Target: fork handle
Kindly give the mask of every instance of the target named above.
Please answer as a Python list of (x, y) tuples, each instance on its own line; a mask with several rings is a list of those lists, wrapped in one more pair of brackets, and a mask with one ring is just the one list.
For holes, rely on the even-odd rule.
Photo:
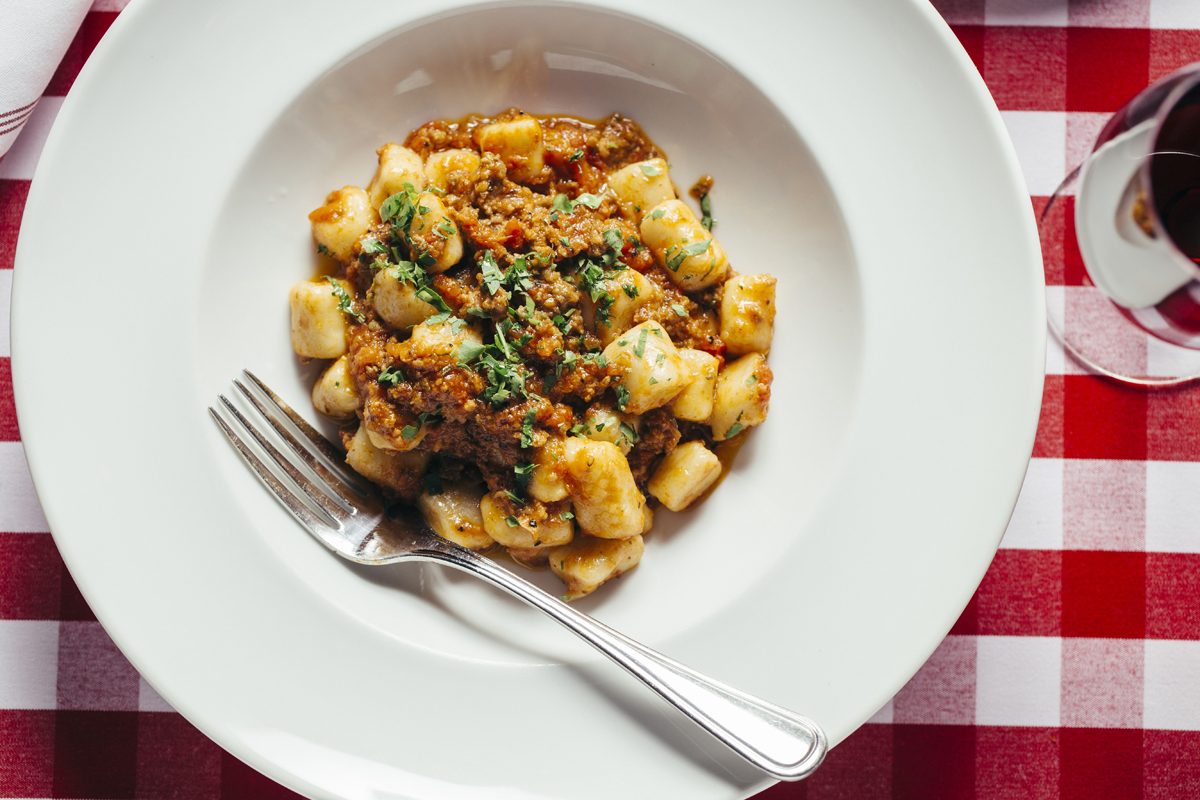
[(724, 684), (650, 649), (572, 607), (488, 559), (463, 548), (454, 547), (419, 553), (418, 557), (450, 565), (478, 576), (542, 611), (620, 665), (743, 758), (773, 777), (791, 781), (805, 778), (817, 768), (825, 756), (828, 744), (824, 731), (814, 721)]

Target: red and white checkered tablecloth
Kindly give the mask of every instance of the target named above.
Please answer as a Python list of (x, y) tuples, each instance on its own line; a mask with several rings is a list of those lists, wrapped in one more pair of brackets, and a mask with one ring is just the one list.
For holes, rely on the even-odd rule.
[[(1041, 422), (1024, 489), (1000, 550), (974, 598), (944, 642), (917, 675), (865, 726), (830, 753), (823, 767), (807, 783), (778, 785), (758, 796), (765, 800), (1114, 799), (1178, 800), (1200, 797), (1200, 388), (1148, 393), (1127, 389), (1082, 373), (1050, 345)], [(24, 203), (42, 142), (80, 67), (126, 1), (97, 0), (16, 146), (0, 162), (0, 797), (265, 799), (296, 796), (240, 763), (175, 714), (118, 652), (84, 602), (54, 547), (28, 477), (12, 397), (8, 316), (14, 251)], [(990, 87), (1016, 147), (1036, 210), (1086, 152), (1106, 117), (1150, 81), (1200, 57), (1200, 0), (938, 0), (938, 5)], [(1060, 245), (1049, 250), (1050, 302), (1084, 309), (1091, 293), (1077, 251)]]

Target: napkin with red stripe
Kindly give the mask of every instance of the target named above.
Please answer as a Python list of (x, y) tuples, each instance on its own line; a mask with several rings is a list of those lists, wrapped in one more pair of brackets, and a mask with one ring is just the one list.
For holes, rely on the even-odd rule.
[(6, 0), (0, 8), (0, 157), (7, 152), (34, 111), (41, 96), (67, 51), (91, 4), (91, 0)]

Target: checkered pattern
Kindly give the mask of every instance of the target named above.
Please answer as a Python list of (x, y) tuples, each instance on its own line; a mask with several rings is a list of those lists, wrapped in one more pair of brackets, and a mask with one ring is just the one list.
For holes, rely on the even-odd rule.
[[(1042, 416), (1025, 485), (1002, 546), (970, 605), (928, 663), (869, 723), (831, 752), (824, 766), (805, 784), (779, 784), (758, 796), (764, 800), (1113, 799), (1177, 800), (1200, 797), (1200, 388), (1150, 393), (1123, 388), (1084, 374), (1050, 344)], [(17, 145), (0, 162), (0, 798), (271, 798), (296, 796), (242, 765), (183, 720), (134, 671), (98, 625), (60, 561), (29, 481), (12, 401), (7, 313), (17, 229), (41, 143), (80, 67), (125, 2), (97, 0)], [(1200, 0), (937, 0), (938, 5), (993, 92), (1018, 153), (1037, 212), (1068, 170), (1080, 161), (1109, 114), (1150, 81), (1200, 57)], [(1046, 254), (1050, 301), (1080, 321), (1114, 313), (1087, 281), (1078, 253), (1057, 236)], [(1141, 370), (1170, 370), (1153, 341), (1117, 337), (1104, 345)], [(1069, 197), (1057, 230), (1070, 225)]]

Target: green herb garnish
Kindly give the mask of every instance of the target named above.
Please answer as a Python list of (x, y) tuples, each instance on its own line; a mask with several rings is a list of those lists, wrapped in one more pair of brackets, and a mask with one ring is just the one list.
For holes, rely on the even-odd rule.
[(338, 309), (354, 319), (360, 323), (365, 323), (365, 316), (360, 313), (355, 311), (352, 307), (352, 299), (349, 294), (345, 289), (336, 279), (331, 276), (326, 276), (326, 280), (332, 288), (332, 292), (338, 301)]
[(702, 213), (701, 225), (707, 230), (711, 232), (715, 221), (712, 216), (711, 203), (708, 192), (700, 196), (700, 205)]
[(630, 399), (630, 394), (627, 388), (622, 384), (618, 384), (613, 388), (616, 394), (618, 407), (623, 411), (624, 411)]
[(523, 495), (526, 493), (527, 487), (533, 471), (536, 467), (536, 464), (529, 462), (518, 462), (514, 467), (515, 480), (518, 494)]
[(520, 446), (524, 449), (532, 446), (533, 440), (533, 428), (537, 413), (537, 408), (530, 408), (527, 412), (523, 421), (520, 442)]
[(638, 358), (642, 358), (644, 355), (649, 328), (643, 327), (639, 334), (638, 341), (634, 349), (634, 355)]
[(504, 276), (494, 258), (490, 252), (485, 251), (480, 262), (482, 278), (485, 287), (490, 295), (496, 295), (504, 280)]
[(377, 380), (379, 384), (395, 387), (406, 379), (398, 366), (391, 366), (383, 369), (378, 376)]
[(624, 440), (625, 441), (631, 444), (635, 443), (639, 440), (639, 436), (635, 430), (626, 422), (621, 422), (619, 426), (619, 431)]

